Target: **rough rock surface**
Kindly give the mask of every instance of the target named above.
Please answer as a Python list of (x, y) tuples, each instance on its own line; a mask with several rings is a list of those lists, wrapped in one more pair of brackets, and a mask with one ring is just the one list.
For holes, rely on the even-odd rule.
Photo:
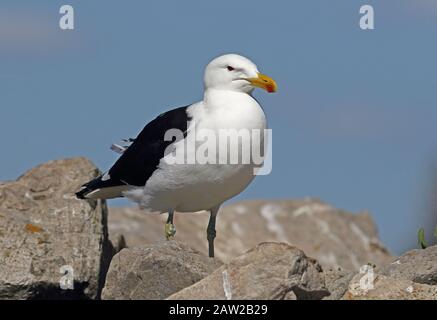
[(343, 297), (348, 289), (350, 281), (351, 281), (355, 274), (354, 272), (344, 270), (340, 268), (330, 269), (324, 272), (325, 278), (325, 284), (330, 294), (329, 296), (322, 298), (325, 300), (337, 300)]
[(418, 283), (432, 285), (437, 285), (437, 245), (423, 249), (418, 249), (407, 252), (397, 259), (394, 262), (382, 267), (379, 271), (380, 274), (387, 275), (393, 278), (399, 279), (408, 280)]
[[(0, 189), (0, 299), (86, 298), (98, 298), (112, 251), (107, 235), (107, 208), (104, 202), (76, 200), (73, 193), (85, 182), (98, 174), (96, 167), (88, 160), (81, 158), (74, 158), (48, 162), (29, 171), (15, 181), (2, 183)], [(74, 289), (64, 290), (60, 288), (60, 281), (66, 285), (72, 275), (74, 279)]]
[(350, 282), (348, 290), (343, 297), (344, 300), (437, 300), (437, 286), (433, 286), (429, 285), (416, 283), (411, 281), (396, 279), (382, 275), (376, 274), (374, 275), (373, 288), (367, 288), (359, 284), (364, 274), (357, 274)]
[[(226, 262), (265, 241), (275, 241), (288, 243), (301, 249), (309, 256), (316, 258), (325, 268), (334, 267), (340, 267), (351, 270), (357, 270), (364, 264), (371, 263), (381, 266), (394, 259), (381, 244), (378, 238), (376, 228), (369, 214), (365, 213), (357, 214), (351, 214), (334, 208), (317, 200), (311, 199), (289, 201), (245, 201), (223, 207), (218, 215), (217, 222), (216, 255), (219, 259)], [(126, 238), (127, 245), (139, 245), (153, 243), (163, 238), (164, 221), (167, 215), (149, 214), (135, 208), (111, 208), (109, 218), (109, 232), (123, 234)], [(176, 239), (183, 241), (206, 255), (207, 251), (206, 230), (209, 214), (204, 212), (201, 213), (175, 213), (175, 223), (177, 230)]]
[(102, 293), (102, 299), (110, 300), (117, 299), (130, 299), (135, 300), (158, 299), (163, 299), (174, 293), (195, 283), (208, 275), (222, 264), (216, 259), (211, 259), (182, 243), (174, 240), (168, 241), (164, 240), (154, 244), (141, 247), (136, 247), (124, 249), (114, 256), (108, 272), (105, 286)]
[[(107, 210), (105, 202), (76, 200), (74, 193), (83, 183), (98, 175), (98, 170), (87, 159), (75, 158), (48, 162), (33, 169), (14, 181), (0, 183), (0, 299), (97, 299), (101, 296), (106, 299), (377, 299), (437, 299), (437, 245), (423, 250), (411, 250), (395, 260), (379, 242), (375, 226), (368, 214), (350, 214), (313, 199), (294, 201), (246, 201), (223, 207), (218, 217), (216, 247), (217, 259), (207, 258), (206, 228), (208, 220), (208, 213), (176, 214), (175, 221), (177, 229), (176, 240), (163, 241), (165, 215), (149, 214), (130, 208), (110, 209), (109, 237), (107, 227)], [(68, 284), (68, 279), (73, 279), (74, 289), (60, 288)], [(108, 273), (109, 262), (115, 253)], [(223, 266), (220, 259), (228, 263)]]
[(329, 294), (324, 285), (324, 278), (321, 266), (314, 260), (305, 256), (302, 251), (287, 244), (270, 242), (260, 244), (253, 249), (224, 265), (207, 277), (193, 285), (169, 297), (169, 299), (186, 299), (190, 300), (213, 299), (229, 300), (234, 299), (288, 299), (292, 300), (301, 299), (321, 299)]

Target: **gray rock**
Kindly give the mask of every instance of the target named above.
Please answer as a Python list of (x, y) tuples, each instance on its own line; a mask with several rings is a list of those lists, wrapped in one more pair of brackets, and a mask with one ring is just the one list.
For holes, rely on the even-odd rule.
[(125, 239), (124, 235), (120, 234), (114, 234), (109, 237), (113, 250), (113, 255), (114, 255), (122, 250), (122, 249), (127, 248), (126, 240)]
[(185, 300), (218, 299), (222, 300), (239, 299), (259, 299), (263, 300), (278, 299), (294, 300), (299, 299), (321, 299), (329, 294), (324, 285), (324, 280), (322, 268), (316, 261), (308, 257), (300, 250), (283, 243), (270, 243), (260, 243), (253, 249), (224, 265), (207, 277), (193, 285), (169, 297), (173, 300)]
[(357, 274), (351, 281), (348, 289), (342, 299), (345, 300), (437, 300), (437, 286), (433, 286), (429, 285), (416, 283), (408, 280), (402, 280), (393, 278), (378, 274), (374, 274), (374, 280), (372, 283), (372, 287), (363, 286), (361, 280), (364, 275), (362, 274)]
[[(112, 249), (108, 240), (107, 227), (107, 210), (105, 202), (83, 201), (75, 199), (74, 192), (85, 182), (97, 176), (99, 170), (89, 161), (82, 158), (76, 158), (49, 162), (32, 169), (15, 181), (0, 184), (0, 299), (89, 298), (93, 299), (98, 298), (112, 253)], [(73, 280), (74, 290), (67, 285), (69, 278)]]
[[(273, 201), (245, 201), (225, 206), (221, 210), (217, 219), (216, 257), (225, 262), (242, 254), (261, 242), (270, 241), (285, 242), (302, 249), (309, 256), (316, 258), (325, 269), (339, 267), (350, 270), (358, 270), (363, 264), (372, 263), (378, 265), (384, 265), (394, 259), (379, 241), (375, 225), (368, 213), (352, 214), (334, 208), (315, 199), (305, 199), (303, 200)], [(138, 245), (152, 243), (163, 238), (165, 215), (147, 214), (143, 211), (133, 208), (110, 208), (109, 227), (110, 233), (124, 234), (128, 245)], [(206, 228), (209, 216), (207, 213), (175, 213), (175, 224), (177, 229), (176, 238), (187, 243), (207, 256)]]
[(102, 299), (110, 300), (119, 299), (145, 300), (150, 299), (163, 299), (174, 293), (195, 283), (208, 275), (220, 266), (221, 264), (218, 260), (209, 258), (184, 244), (177, 241), (166, 241), (162, 241), (151, 245), (124, 249), (114, 256), (107, 275), (105, 286), (102, 293)]
[(330, 269), (324, 272), (325, 280), (325, 284), (330, 294), (329, 296), (322, 298), (325, 300), (337, 300), (344, 296), (344, 295), (348, 289), (350, 282), (355, 274), (354, 272), (344, 270), (340, 268)]
[(392, 278), (404, 280), (409, 280), (418, 283), (433, 285), (437, 285), (437, 245), (423, 249), (418, 249), (407, 252), (391, 263), (381, 268), (378, 272), (381, 274), (389, 276)]

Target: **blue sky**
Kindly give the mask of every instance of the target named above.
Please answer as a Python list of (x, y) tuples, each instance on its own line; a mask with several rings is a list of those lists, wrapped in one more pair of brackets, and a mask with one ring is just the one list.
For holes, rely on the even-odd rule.
[[(257, 63), (259, 69), (277, 80), (280, 93), (273, 95), (258, 91), (255, 95), (265, 108), (273, 134), (273, 173), (259, 178), (236, 199), (254, 199), (297, 198), (313, 196), (350, 211), (370, 210), (376, 221), (383, 241), (395, 253), (415, 245), (417, 229), (423, 225), (431, 226), (426, 217), (433, 167), (437, 160), (437, 2), (432, 0), (353, 1), (349, 0), (253, 1), (122, 1), (19, 1), (3, 0), (0, 5), (0, 134), (2, 141), (0, 180), (13, 179), (29, 168), (47, 160), (76, 156), (87, 156), (105, 171), (117, 158), (108, 146), (119, 139), (136, 135), (145, 123), (163, 111), (202, 99), (203, 68), (211, 58), (224, 53), (235, 52), (247, 56)], [(63, 31), (58, 28), (59, 6), (70, 3), (75, 8), (75, 31)], [(360, 5), (371, 4), (375, 10), (375, 31), (362, 31), (358, 26)], [(111, 205), (122, 205), (126, 202), (114, 201)]]

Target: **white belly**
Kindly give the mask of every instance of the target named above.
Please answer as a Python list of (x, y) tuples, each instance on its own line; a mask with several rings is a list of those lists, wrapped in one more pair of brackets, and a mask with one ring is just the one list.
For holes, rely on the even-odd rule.
[(200, 166), (194, 165), (173, 165), (170, 174), (168, 170), (159, 170), (145, 187), (143, 191), (142, 201), (141, 205), (154, 211), (166, 212), (171, 209), (181, 212), (208, 210), (220, 204), (244, 190), (254, 177), (252, 168), (248, 166), (228, 165), (204, 165)]

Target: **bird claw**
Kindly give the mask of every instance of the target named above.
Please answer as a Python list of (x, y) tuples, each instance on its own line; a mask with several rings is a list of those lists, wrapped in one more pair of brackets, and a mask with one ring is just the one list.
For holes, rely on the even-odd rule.
[(175, 224), (170, 223), (166, 223), (165, 226), (165, 236), (167, 240), (169, 240), (174, 237), (176, 233), (176, 229), (174, 225)]

